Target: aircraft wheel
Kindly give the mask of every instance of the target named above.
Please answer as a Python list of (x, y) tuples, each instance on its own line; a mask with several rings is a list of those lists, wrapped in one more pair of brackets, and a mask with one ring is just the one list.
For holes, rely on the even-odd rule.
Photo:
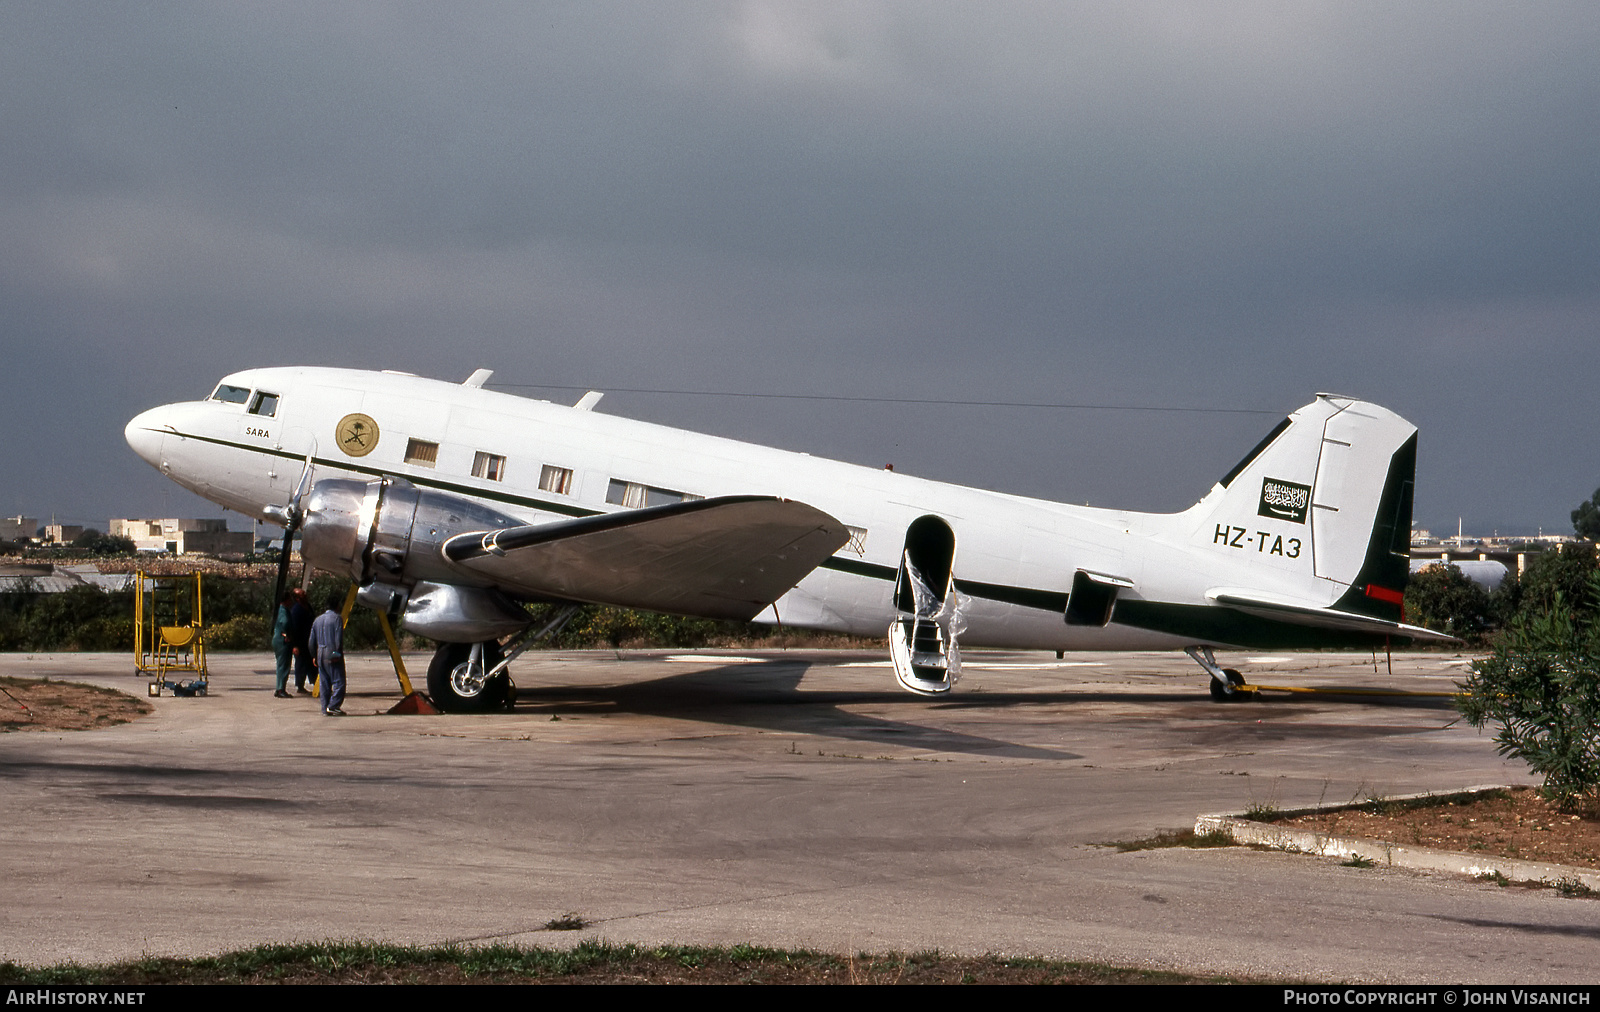
[[(462, 677), (471, 655), (472, 643), (446, 643), (439, 646), (430, 664), (427, 677), (428, 693), (436, 707), (446, 712), (480, 712), (504, 707), (512, 690), (509, 674), (504, 672), (477, 687)], [(487, 669), (499, 663), (503, 655), (497, 643), (490, 641), (484, 644), (483, 662)]]
[[(1217, 702), (1230, 702), (1241, 701), (1254, 695), (1254, 693), (1239, 691), (1229, 693), (1220, 680), (1213, 676), (1210, 680), (1209, 688), (1212, 699)], [(1229, 684), (1235, 686), (1241, 686), (1245, 684), (1245, 680), (1241, 673), (1234, 669), (1223, 669)]]

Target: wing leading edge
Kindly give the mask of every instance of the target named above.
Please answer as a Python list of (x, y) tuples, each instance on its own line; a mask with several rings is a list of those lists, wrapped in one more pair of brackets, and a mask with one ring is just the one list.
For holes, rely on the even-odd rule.
[(543, 524), (461, 534), (444, 543), (443, 554), (451, 563), (515, 593), (714, 618), (748, 620), (774, 602), (848, 541), (848, 529), (834, 517), (801, 502), (751, 496), (713, 498)]

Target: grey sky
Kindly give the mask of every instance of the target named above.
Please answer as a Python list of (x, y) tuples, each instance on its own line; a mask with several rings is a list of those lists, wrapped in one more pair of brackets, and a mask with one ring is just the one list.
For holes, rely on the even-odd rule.
[(1320, 389), (1368, 396), (1421, 427), (1417, 519), (1436, 528), (1567, 530), (1567, 513), (1600, 484), (1593, 416), (1600, 349), (1600, 11), (1591, 4), (583, 3), (530, 4), (9, 4), (0, 9), (0, 348), (0, 418), (10, 435), (0, 509), (103, 525), (109, 515), (218, 515), (140, 462), (122, 443), (122, 424), (144, 406), (203, 395), (222, 373), (259, 364), (321, 364), (397, 368), (454, 380), (483, 365), (511, 383), (1261, 409), (1271, 414), (1182, 414), (829, 403), (611, 393), (602, 409), (944, 479), (1079, 502), (1162, 510), (1186, 507), (1286, 412)]

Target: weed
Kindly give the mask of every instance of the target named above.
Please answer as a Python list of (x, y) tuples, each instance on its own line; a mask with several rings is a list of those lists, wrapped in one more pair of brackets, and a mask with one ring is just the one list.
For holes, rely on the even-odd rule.
[(1160, 831), (1150, 837), (1134, 840), (1109, 842), (1101, 845), (1114, 847), (1122, 853), (1154, 849), (1183, 848), (1197, 849), (1234, 846), (1235, 842), (1227, 832), (1219, 830), (1211, 830), (1198, 835), (1191, 829)]
[(1381, 796), (1371, 796), (1366, 799), (1365, 805), (1366, 809), (1376, 815), (1383, 816), (1391, 816), (1399, 814), (1404, 806), (1397, 802)]
[(1511, 884), (1509, 879), (1498, 868), (1478, 875), (1476, 877), (1477, 881), (1490, 882), (1504, 889)]
[(1600, 894), (1586, 885), (1581, 880), (1574, 878), (1562, 878), (1554, 886), (1563, 897), (1574, 898), (1590, 898)]
[(1270, 802), (1256, 802), (1252, 801), (1244, 810), (1244, 816), (1248, 821), (1263, 822), (1269, 822), (1275, 820), (1280, 815), (1280, 809), (1274, 804)]
[(1353, 853), (1347, 860), (1341, 862), (1341, 866), (1356, 868), (1371, 868), (1375, 866), (1375, 862), (1371, 859)]
[(547, 922), (544, 926), (545, 930), (558, 931), (572, 931), (581, 930), (588, 926), (588, 922), (582, 915), (575, 911), (569, 911)]

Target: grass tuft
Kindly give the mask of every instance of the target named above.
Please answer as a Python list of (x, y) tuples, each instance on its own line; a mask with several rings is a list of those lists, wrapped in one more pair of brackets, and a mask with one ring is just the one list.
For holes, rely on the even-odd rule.
[(779, 950), (750, 945), (651, 947), (586, 940), (568, 950), (495, 945), (401, 946), (359, 941), (269, 945), (193, 960), (150, 958), (95, 967), (71, 963), (36, 968), (0, 961), (0, 985), (74, 985), (185, 983), (506, 983), (526, 981), (774, 983), (1170, 983), (1225, 982), (1231, 980), (1064, 961), (996, 956), (962, 957), (935, 952), (867, 954), (845, 957), (808, 950)]
[(1574, 878), (1563, 878), (1556, 883), (1555, 887), (1561, 896), (1571, 898), (1592, 898), (1600, 894), (1586, 885), (1581, 880)]
[(1235, 841), (1225, 831), (1213, 830), (1198, 835), (1191, 829), (1159, 831), (1151, 837), (1124, 841), (1112, 841), (1100, 845), (1113, 847), (1124, 853), (1144, 850), (1174, 848), (1190, 848), (1197, 849), (1236, 846)]

